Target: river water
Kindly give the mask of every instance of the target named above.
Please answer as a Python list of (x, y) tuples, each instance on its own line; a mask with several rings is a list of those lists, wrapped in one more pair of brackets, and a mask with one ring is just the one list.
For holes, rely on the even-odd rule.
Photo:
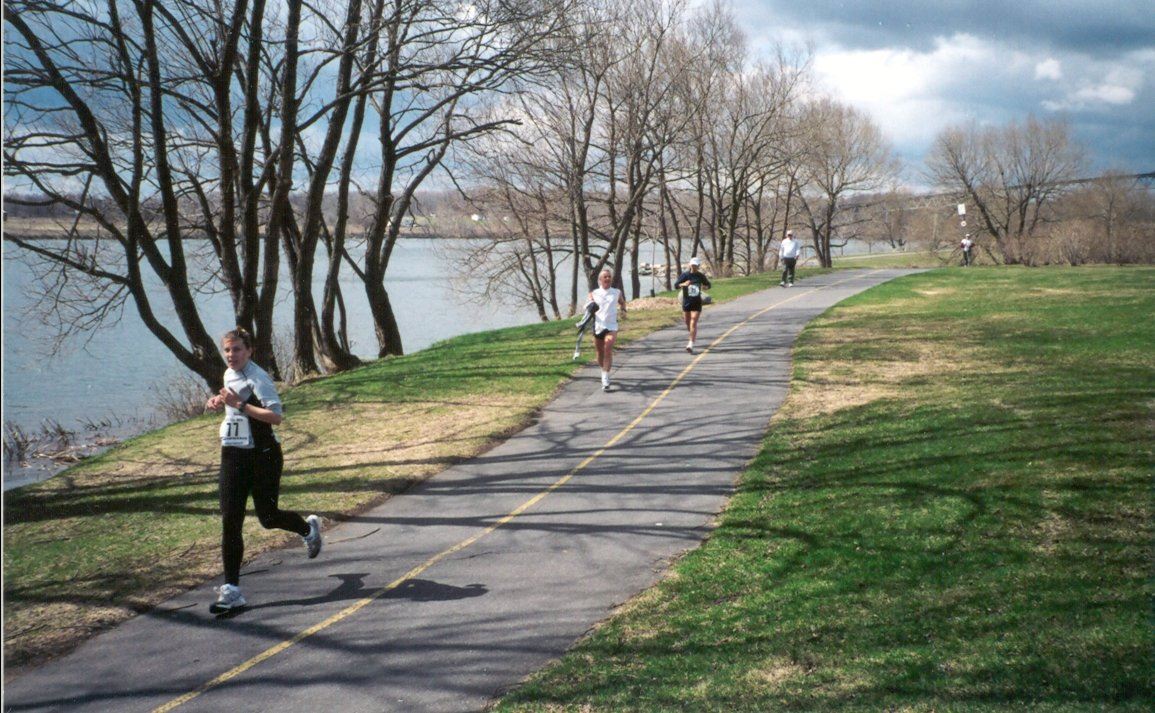
[[(17, 247), (3, 243), (3, 418), (6, 429), (17, 427), (27, 434), (42, 433), (58, 424), (78, 441), (128, 436), (164, 424), (158, 402), (168, 386), (190, 374), (145, 327), (130, 304), (119, 320), (88, 335), (85, 340), (71, 340), (56, 354), (51, 354), (52, 330), (31, 310), (41, 289)], [(495, 304), (462, 295), (452, 287), (454, 279), (461, 277), (459, 265), (443, 240), (407, 239), (400, 241), (392, 255), (386, 282), (407, 353), (415, 352), (441, 340), (462, 334), (535, 322), (539, 318), (532, 307)], [(364, 291), (357, 289), (357, 278), (347, 272), (343, 286), (349, 317), (350, 348), (359, 356), (373, 358), (377, 348)], [(61, 469), (61, 464), (33, 458), (23, 464), (4, 458), (4, 490), (50, 476)], [(231, 303), (226, 294), (205, 295), (200, 304), (204, 321), (210, 333), (219, 334), (233, 327)], [(291, 313), (287, 278), (283, 278), (276, 318), (284, 324)], [(171, 314), (158, 310), (168, 325), (176, 324)], [(319, 269), (317, 293), (323, 276)]]

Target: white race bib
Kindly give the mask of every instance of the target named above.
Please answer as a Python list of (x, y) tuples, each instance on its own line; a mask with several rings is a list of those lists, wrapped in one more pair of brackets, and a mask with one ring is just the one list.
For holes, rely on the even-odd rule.
[(226, 416), (220, 427), (220, 438), (222, 446), (238, 446), (243, 447), (251, 445), (251, 434), (249, 418), (244, 415), (239, 414)]
[(698, 297), (700, 294), (700, 287), (695, 284), (691, 284), (687, 286), (687, 297)]

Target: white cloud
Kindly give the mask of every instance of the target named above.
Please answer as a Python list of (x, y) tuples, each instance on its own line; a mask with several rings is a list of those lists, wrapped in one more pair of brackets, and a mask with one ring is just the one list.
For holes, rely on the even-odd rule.
[(1123, 105), (1131, 103), (1135, 97), (1135, 91), (1129, 88), (1116, 85), (1105, 84), (1081, 89), (1073, 95), (1076, 100), (1091, 102), (1101, 102), (1116, 105)]
[(1062, 66), (1059, 60), (1053, 58), (1049, 58), (1040, 62), (1035, 65), (1035, 79), (1045, 79), (1058, 81), (1063, 78)]
[(1044, 49), (1011, 49), (997, 39), (960, 34), (935, 38), (931, 49), (924, 51), (901, 47), (857, 50), (828, 45), (817, 48), (814, 65), (822, 90), (870, 114), (906, 159), (916, 163), (944, 127), (972, 119), (993, 125), (1020, 118), (1033, 111), (1099, 112), (1132, 104), (1139, 98), (1146, 81), (1141, 62), (1132, 57), (1109, 63), (1075, 55), (1061, 58)]
[(1091, 110), (1105, 106), (1127, 106), (1134, 102), (1144, 82), (1144, 73), (1136, 67), (1113, 64), (1092, 63), (1084, 66), (1079, 83), (1074, 86), (1069, 86), (1062, 98), (1042, 101), (1043, 108), (1054, 111), (1068, 111)]
[(1043, 106), (1048, 109), (1057, 111), (1082, 109), (1104, 104), (1119, 106), (1127, 105), (1134, 101), (1136, 94), (1134, 90), (1127, 87), (1109, 84), (1087, 86), (1070, 93), (1062, 100), (1048, 100), (1043, 102)]
[(1020, 54), (1002, 56), (993, 44), (966, 34), (947, 38), (937, 38), (933, 51), (925, 52), (909, 49), (850, 50), (831, 48), (820, 50), (815, 57), (815, 71), (822, 86), (834, 96), (869, 113), (888, 136), (909, 159), (920, 160), (914, 152), (928, 147), (942, 127), (965, 120), (973, 114), (973, 105), (957, 96), (959, 92), (970, 91), (969, 83), (977, 76), (992, 77), (1001, 67), (1027, 65), (1026, 58)]
[(1106, 82), (1126, 87), (1131, 89), (1135, 89), (1141, 86), (1145, 79), (1145, 72), (1137, 66), (1116, 64), (1109, 67), (1106, 76)]

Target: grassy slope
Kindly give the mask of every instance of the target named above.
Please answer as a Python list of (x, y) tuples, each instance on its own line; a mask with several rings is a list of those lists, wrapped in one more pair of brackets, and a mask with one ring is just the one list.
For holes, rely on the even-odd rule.
[(935, 251), (914, 250), (907, 252), (883, 252), (846, 256), (835, 256), (834, 265), (839, 268), (886, 268), (927, 267), (934, 268), (957, 265), (960, 259), (958, 251), (943, 250)]
[(1148, 710), (1155, 693), (1155, 641), (1150, 624), (1152, 541), (1153, 412), (1155, 408), (1155, 270), (1149, 269), (954, 269), (899, 280), (843, 303), (808, 328), (798, 344), (791, 396), (773, 422), (764, 446), (708, 543), (681, 561), (665, 582), (631, 603), (554, 666), (506, 698), (499, 711), (810, 710)]

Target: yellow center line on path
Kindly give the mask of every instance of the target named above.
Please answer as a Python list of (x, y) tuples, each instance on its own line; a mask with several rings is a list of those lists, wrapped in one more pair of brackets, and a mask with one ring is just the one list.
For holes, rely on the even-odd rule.
[(831, 284), (799, 292), (793, 296), (762, 309), (728, 329), (690, 362), (654, 400), (632, 421), (596, 451), (582, 461), (564, 476), (480, 532), (436, 554), (391, 582), (329, 617), (286, 640), (271, 647), (187, 693), (182, 695), (155, 709), (152, 713), (166, 713), (225, 683), (304, 640), (346, 619), (408, 580), (418, 576), (442, 560), (472, 545), (517, 517), (568, 482), (638, 426), (672, 391), (707, 354), (741, 327), (777, 307), (817, 291), (837, 286), (858, 277), (857, 275)]

